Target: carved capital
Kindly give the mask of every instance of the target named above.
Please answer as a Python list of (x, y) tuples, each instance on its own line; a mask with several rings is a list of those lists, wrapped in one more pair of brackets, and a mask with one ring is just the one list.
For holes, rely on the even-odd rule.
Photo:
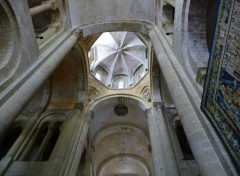
[(147, 119), (151, 118), (153, 114), (152, 113), (152, 109), (150, 108), (151, 109), (146, 109), (145, 111), (145, 115)]
[(162, 102), (155, 102), (154, 101), (153, 106), (157, 112), (158, 111), (159, 111), (163, 109), (164, 107), (164, 103)]
[(177, 108), (166, 108), (164, 109), (165, 111), (167, 116), (170, 123), (172, 124), (176, 123), (174, 122), (179, 119), (177, 110), (175, 109)]
[(147, 27), (148, 30), (149, 32), (155, 29), (153, 27), (152, 25), (150, 25), (148, 26)]

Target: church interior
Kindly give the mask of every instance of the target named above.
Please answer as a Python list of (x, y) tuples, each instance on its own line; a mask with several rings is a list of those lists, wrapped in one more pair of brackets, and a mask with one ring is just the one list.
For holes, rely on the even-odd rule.
[(238, 176), (240, 172), (240, 0), (235, 0), (0, 0), (0, 176)]

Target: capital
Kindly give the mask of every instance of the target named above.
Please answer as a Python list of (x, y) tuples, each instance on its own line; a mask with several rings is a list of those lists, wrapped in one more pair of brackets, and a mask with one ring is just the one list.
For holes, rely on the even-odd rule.
[(152, 117), (152, 108), (148, 109), (145, 110), (145, 115), (147, 118), (147, 119), (151, 117)]
[(153, 106), (157, 111), (161, 111), (159, 110), (163, 109), (164, 105), (164, 103), (162, 102), (153, 102)]
[(147, 28), (149, 32), (154, 30), (153, 26), (152, 25), (148, 25)]

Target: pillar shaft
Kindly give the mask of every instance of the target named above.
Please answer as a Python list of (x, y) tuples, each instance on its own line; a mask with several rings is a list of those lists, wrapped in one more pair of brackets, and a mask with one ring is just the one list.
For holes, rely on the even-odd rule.
[(45, 11), (52, 9), (54, 4), (55, 0), (51, 1), (49, 1), (45, 2), (38, 6), (31, 8), (30, 9), (30, 14), (33, 15), (31, 16), (36, 15)]
[[(153, 44), (156, 54), (162, 73), (165, 79), (175, 105), (179, 115), (182, 124), (188, 140), (194, 156), (198, 165), (201, 175), (208, 176), (219, 176), (217, 175), (225, 176), (227, 175), (220, 161), (216, 154), (214, 149), (209, 140), (192, 106), (188, 97), (183, 88), (179, 79), (172, 66), (170, 61), (164, 51), (163, 47), (158, 38), (160, 32), (155, 27), (155, 30), (150, 30), (149, 35)], [(158, 34), (157, 36), (156, 31)]]
[(86, 141), (89, 128), (89, 126), (91, 118), (93, 118), (93, 111), (89, 110), (84, 113), (81, 121), (79, 125), (78, 133), (77, 134), (76, 139), (79, 139), (75, 141), (71, 154), (69, 161), (66, 167), (64, 175), (69, 175), (69, 176), (73, 175), (77, 175), (82, 155), (82, 152), (84, 148), (85, 141)]
[[(29, 158), (27, 158), (29, 155), (29, 153), (33, 147), (36, 142), (36, 140), (40, 132), (41, 128), (37, 128), (32, 137), (31, 138), (31, 139), (24, 149), (24, 150), (21, 154), (21, 156), (17, 159), (23, 161), (29, 160)], [(32, 160), (31, 158), (30, 160)]]
[(37, 161), (40, 160), (41, 156), (42, 158), (43, 153), (45, 150), (49, 142), (51, 137), (52, 137), (53, 133), (52, 129), (53, 127), (51, 126), (47, 128), (49, 129), (48, 130), (46, 136), (45, 135), (44, 139), (41, 144), (38, 150), (33, 159), (33, 161)]
[[(41, 86), (61, 62), (65, 56), (66, 56), (77, 41), (78, 37), (78, 33), (72, 32), (69, 34), (64, 35), (62, 40), (65, 40), (55, 48), (57, 48), (56, 50), (53, 46), (47, 55), (47, 53), (42, 54), (45, 56), (38, 56), (40, 57), (44, 57), (46, 60), (25, 82), (0, 108), (0, 112), (1, 116), (0, 121), (0, 136), (2, 136), (5, 131), (12, 123), (17, 116), (17, 115), (39, 87)], [(39, 58), (42, 59), (44, 58)]]
[(164, 104), (160, 103), (155, 103), (153, 108), (147, 113), (150, 136), (152, 149), (152, 153), (154, 170), (154, 176), (178, 176), (178, 169), (171, 142), (169, 138), (169, 133), (167, 127), (162, 109)]

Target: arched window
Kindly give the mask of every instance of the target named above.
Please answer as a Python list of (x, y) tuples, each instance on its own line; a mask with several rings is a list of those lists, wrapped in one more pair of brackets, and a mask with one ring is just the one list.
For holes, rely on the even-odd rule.
[(95, 75), (95, 77), (99, 80), (101, 80), (101, 76), (102, 77), (100, 73), (98, 71)]
[(61, 121), (46, 121), (42, 123), (39, 129), (40, 130), (36, 130), (34, 135), (30, 142), (29, 143), (28, 148), (30, 148), (29, 150), (25, 150), (25, 151), (21, 157), (20, 160), (29, 161), (48, 161), (51, 155), (57, 141), (59, 137), (61, 129), (63, 122)]
[(162, 18), (162, 27), (165, 32), (165, 34), (169, 36), (173, 36), (174, 28), (174, 22), (175, 8), (169, 4), (167, 4), (163, 6), (163, 8), (162, 13), (163, 11)]
[(124, 81), (122, 80), (118, 82), (118, 87), (119, 89), (123, 89), (124, 87)]
[(128, 77), (125, 75), (118, 75), (116, 76), (115, 76), (112, 82), (112, 87), (115, 89), (123, 89), (128, 87)]

